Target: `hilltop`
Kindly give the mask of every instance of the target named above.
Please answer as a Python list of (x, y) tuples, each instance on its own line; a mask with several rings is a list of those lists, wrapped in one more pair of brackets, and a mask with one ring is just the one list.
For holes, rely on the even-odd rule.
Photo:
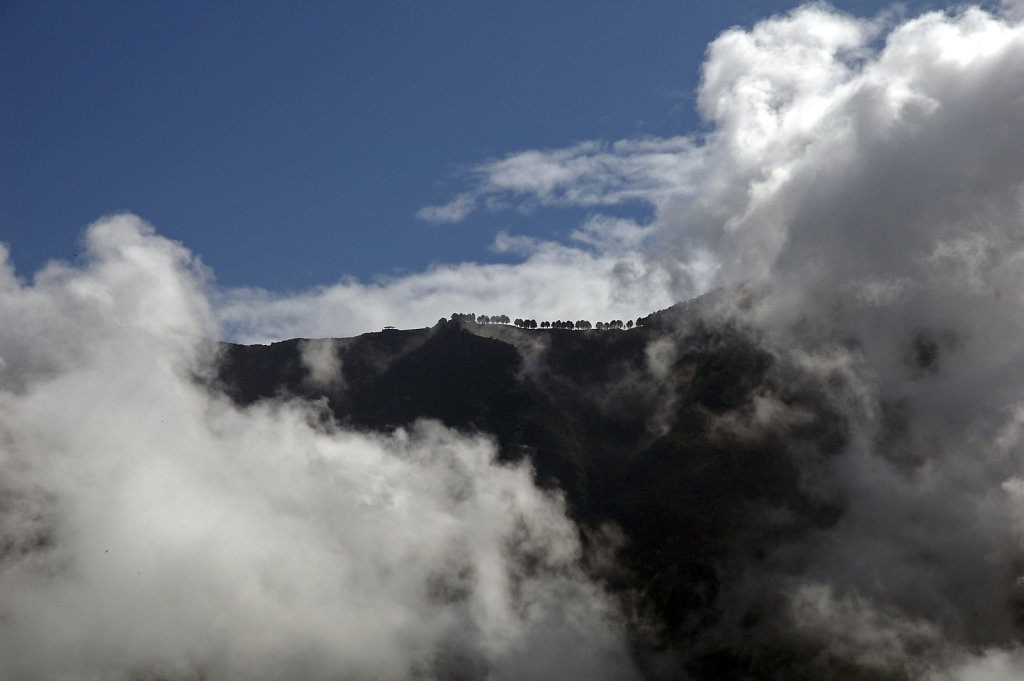
[[(370, 431), (390, 430), (427, 417), (462, 431), (492, 435), (502, 461), (530, 459), (539, 485), (561, 491), (593, 554), (614, 551), (614, 560), (592, 560), (589, 570), (618, 594), (631, 616), (634, 640), (640, 659), (669, 655), (691, 678), (714, 679), (741, 669), (760, 678), (791, 658), (789, 679), (813, 678), (823, 661), (768, 625), (776, 605), (768, 596), (746, 594), (740, 606), (722, 604), (737, 599), (750, 566), (780, 574), (799, 569), (799, 557), (786, 557), (779, 547), (834, 523), (842, 512), (837, 503), (801, 485), (800, 457), (826, 457), (840, 450), (845, 438), (843, 422), (809, 381), (802, 383), (738, 323), (711, 316), (707, 298), (649, 315), (644, 326), (628, 330), (523, 329), (512, 326), (441, 320), (433, 328), (382, 331), (344, 339), (295, 339), (264, 346), (224, 345), (218, 383), (239, 404), (286, 397), (323, 401), (327, 417), (344, 427)], [(766, 395), (800, 410), (806, 418), (771, 422), (758, 415)], [(764, 638), (757, 647), (744, 642), (748, 635)]]

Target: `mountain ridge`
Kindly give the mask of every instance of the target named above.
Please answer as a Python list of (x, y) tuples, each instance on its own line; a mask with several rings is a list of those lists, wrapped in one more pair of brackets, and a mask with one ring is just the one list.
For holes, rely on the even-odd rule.
[[(614, 568), (598, 575), (627, 608), (639, 657), (666, 650), (684, 659), (678, 672), (699, 680), (742, 670), (765, 672), (801, 645), (767, 627), (774, 640), (753, 649), (721, 634), (731, 626), (756, 635), (775, 607), (769, 598), (749, 598), (736, 613), (723, 611), (722, 602), (733, 598), (751, 564), (772, 574), (796, 569), (784, 550), (787, 543), (832, 525), (842, 513), (839, 504), (803, 487), (800, 456), (827, 456), (840, 450), (845, 440), (841, 417), (809, 386), (781, 379), (786, 370), (740, 323), (711, 313), (715, 307), (707, 297), (650, 314), (645, 325), (629, 330), (528, 329), (442, 320), (431, 328), (374, 332), (347, 339), (294, 339), (265, 346), (223, 345), (217, 385), (240, 405), (284, 397), (324, 401), (330, 415), (341, 427), (377, 431), (407, 426), (422, 418), (435, 419), (453, 429), (492, 436), (501, 462), (529, 459), (541, 487), (561, 490), (586, 542), (612, 529), (623, 536)], [(760, 395), (771, 393), (810, 415), (801, 423), (760, 424), (758, 433), (729, 432), (728, 423), (752, 422)], [(334, 383), (311, 383), (306, 349), (327, 347), (340, 375)], [(787, 679), (813, 678), (819, 665), (811, 663), (804, 677), (794, 671)], [(854, 670), (849, 679), (873, 678)]]

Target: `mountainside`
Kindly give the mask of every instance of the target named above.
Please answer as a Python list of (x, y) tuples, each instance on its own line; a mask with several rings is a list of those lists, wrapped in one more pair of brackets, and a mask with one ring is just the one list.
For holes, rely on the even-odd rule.
[[(803, 467), (839, 453), (847, 439), (844, 421), (823, 396), (821, 387), (759, 345), (749, 331), (734, 323), (707, 319), (690, 305), (673, 308), (651, 316), (646, 326), (628, 330), (527, 329), (443, 320), (430, 329), (388, 330), (347, 339), (291, 340), (264, 346), (225, 345), (219, 367), (219, 386), (240, 405), (289, 396), (324, 402), (324, 416), (351, 430), (385, 431), (433, 418), (455, 429), (492, 435), (502, 460), (530, 459), (540, 485), (562, 490), (588, 547), (588, 570), (616, 594), (628, 614), (636, 658), (651, 678), (757, 678), (816, 679), (827, 669), (830, 678), (890, 678), (870, 669), (850, 666), (787, 625), (777, 598), (766, 586), (802, 569), (806, 554), (786, 547), (803, 545), (841, 518), (842, 500), (805, 482)], [(799, 419), (776, 414), (780, 405)]]

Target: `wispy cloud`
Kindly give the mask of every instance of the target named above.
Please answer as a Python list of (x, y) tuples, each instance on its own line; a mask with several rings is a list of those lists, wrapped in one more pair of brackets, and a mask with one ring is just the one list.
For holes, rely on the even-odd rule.
[(641, 251), (619, 248), (642, 241), (643, 229), (629, 223), (581, 229), (579, 246), (499, 234), (493, 246), (497, 251), (519, 255), (523, 260), (510, 264), (465, 263), (435, 266), (423, 272), (367, 283), (348, 280), (295, 295), (282, 295), (258, 289), (239, 289), (223, 292), (217, 300), (217, 313), (231, 338), (246, 342), (261, 342), (293, 337), (351, 336), (388, 325), (427, 327), (456, 311), (546, 319), (607, 319), (637, 316), (672, 304), (666, 269), (648, 261)]
[(462, 193), (448, 203), (440, 206), (428, 206), (421, 209), (417, 212), (417, 217), (428, 222), (441, 223), (453, 223), (460, 222), (476, 208), (476, 197), (471, 193)]
[(512, 199), (521, 207), (533, 205), (594, 207), (620, 204), (632, 201), (656, 203), (671, 196), (686, 195), (691, 188), (701, 150), (687, 137), (666, 139), (623, 140), (610, 144), (592, 141), (563, 149), (524, 151), (476, 166), (470, 174), (478, 180), (475, 186), (443, 206), (428, 206), (418, 212), (418, 218), (435, 222), (460, 222), (481, 204), (499, 207)]

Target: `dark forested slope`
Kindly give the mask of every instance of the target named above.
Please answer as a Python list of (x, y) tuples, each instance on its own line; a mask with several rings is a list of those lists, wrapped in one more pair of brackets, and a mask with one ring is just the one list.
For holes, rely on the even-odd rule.
[[(440, 322), (431, 329), (391, 330), (351, 338), (314, 341), (338, 368), (334, 380), (311, 380), (309, 341), (291, 340), (264, 346), (226, 345), (219, 370), (220, 386), (240, 404), (283, 395), (325, 400), (334, 418), (346, 427), (369, 430), (390, 429), (423, 418), (438, 419), (451, 428), (492, 434), (504, 460), (529, 457), (541, 485), (561, 487), (573, 516), (590, 537), (600, 527), (617, 526), (626, 539), (618, 552), (618, 569), (600, 574), (633, 613), (638, 655), (661, 649), (677, 650), (675, 675), (712, 679), (733, 675), (775, 679), (775, 669), (788, 669), (786, 679), (815, 678), (824, 663), (834, 675), (837, 668), (773, 623), (773, 601), (762, 588), (747, 594), (753, 572), (759, 580), (799, 569), (800, 554), (784, 547), (836, 521), (840, 503), (802, 484), (800, 461), (837, 452), (844, 440), (843, 420), (829, 409), (812, 382), (805, 384), (734, 323), (710, 323), (682, 306), (649, 317), (647, 325), (627, 331), (528, 330), (460, 321)], [(762, 414), (766, 396), (803, 414), (799, 419), (770, 419)], [(853, 668), (832, 678), (875, 678)]]

